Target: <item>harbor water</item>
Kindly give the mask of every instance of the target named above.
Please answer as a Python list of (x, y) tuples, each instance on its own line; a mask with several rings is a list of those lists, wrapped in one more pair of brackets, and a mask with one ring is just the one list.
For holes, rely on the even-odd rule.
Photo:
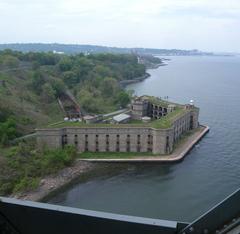
[(200, 109), (200, 122), (211, 127), (210, 132), (196, 145), (183, 162), (175, 164), (135, 164), (113, 165), (100, 165), (95, 176), (72, 185), (49, 200), (49, 203), (58, 204), (86, 209), (155, 218), (185, 221), (192, 221), (235, 190), (240, 187), (240, 57), (193, 56), (177, 57), (169, 57), (168, 66), (161, 66), (157, 69), (149, 70), (151, 76), (142, 82), (129, 85), (126, 89), (133, 89), (137, 95), (146, 94), (161, 97), (168, 97), (170, 101), (181, 103), (188, 103), (192, 99)]

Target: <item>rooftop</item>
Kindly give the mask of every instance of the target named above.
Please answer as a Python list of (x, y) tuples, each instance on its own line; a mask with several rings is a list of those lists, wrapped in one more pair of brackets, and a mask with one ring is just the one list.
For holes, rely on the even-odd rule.
[(156, 120), (152, 120), (151, 122), (147, 123), (145, 123), (139, 120), (138, 121), (134, 120), (130, 120), (130, 122), (126, 124), (119, 124), (101, 123), (97, 123), (87, 124), (83, 122), (63, 122), (53, 126), (51, 126), (51, 128), (55, 128), (74, 127), (78, 127), (83, 128), (88, 127), (86, 128), (93, 127), (91, 128), (102, 127), (114, 128), (127, 127), (144, 127), (160, 129), (165, 129), (170, 128), (175, 120), (180, 117), (186, 113), (190, 111), (190, 109), (184, 109), (183, 107), (177, 106), (175, 110), (160, 119)]
[(152, 104), (157, 105), (164, 107), (168, 108), (166, 107), (170, 106), (177, 106), (181, 107), (182, 105), (168, 101), (169, 100), (164, 100), (158, 97), (153, 96), (143, 95), (144, 96), (137, 97), (136, 100), (144, 100), (148, 101)]
[(117, 115), (113, 117), (113, 120), (117, 122), (122, 122), (123, 121), (131, 118), (131, 116), (123, 113), (118, 115)]

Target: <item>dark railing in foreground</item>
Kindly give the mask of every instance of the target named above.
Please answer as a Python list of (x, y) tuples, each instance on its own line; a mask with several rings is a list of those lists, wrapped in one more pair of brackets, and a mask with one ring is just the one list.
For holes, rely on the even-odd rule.
[(190, 224), (179, 233), (184, 234), (192, 233), (197, 234), (222, 233), (227, 233), (228, 229), (230, 226), (234, 227), (235, 225), (239, 225), (240, 211), (240, 189), (239, 189), (223, 200), (223, 201), (216, 205), (214, 207)]
[(206, 234), (215, 233), (227, 233), (230, 227), (234, 227), (238, 224), (240, 213), (240, 190), (238, 190), (205, 214), (190, 224), (172, 221), (146, 218), (114, 214), (73, 208), (53, 205), (42, 203), (26, 201), (0, 197), (0, 233), (11, 234), (71, 234), (75, 233), (88, 234), (163, 234), (170, 234), (185, 233), (198, 234), (202, 233)]

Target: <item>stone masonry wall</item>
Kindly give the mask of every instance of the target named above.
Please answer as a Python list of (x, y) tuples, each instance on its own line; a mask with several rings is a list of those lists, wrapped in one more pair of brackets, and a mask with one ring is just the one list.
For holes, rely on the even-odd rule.
[[(66, 144), (75, 145), (79, 152), (89, 151), (93, 152), (97, 151), (102, 152), (108, 152), (106, 151), (115, 152), (117, 151), (122, 152), (150, 152), (163, 154), (166, 153), (166, 142), (165, 138), (169, 133), (169, 131), (163, 130), (157, 130), (149, 128), (134, 128), (136, 127), (128, 128), (75, 128), (71, 128), (57, 129), (37, 129), (37, 142), (40, 147), (46, 145), (51, 148), (57, 148), (62, 147), (62, 138), (65, 136)], [(169, 148), (172, 149), (172, 144)]]
[(37, 129), (37, 143), (40, 148), (45, 145), (51, 148), (57, 148), (64, 147), (65, 144), (75, 145), (79, 152), (89, 151), (94, 152), (98, 151), (101, 152), (152, 152), (155, 154), (168, 154), (172, 152), (174, 144), (181, 136), (184, 133), (190, 130), (198, 127), (198, 121), (199, 109), (195, 108), (189, 111), (184, 115), (175, 120), (172, 127), (168, 129), (155, 129), (148, 127), (100, 127), (96, 128), (88, 127), (83, 128), (77, 127), (68, 127), (60, 129)]

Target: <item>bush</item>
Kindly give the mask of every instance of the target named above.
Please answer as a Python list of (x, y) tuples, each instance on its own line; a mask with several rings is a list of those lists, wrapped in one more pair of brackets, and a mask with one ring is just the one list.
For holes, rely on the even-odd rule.
[(37, 188), (39, 184), (40, 178), (46, 176), (46, 175), (55, 173), (61, 169), (72, 164), (77, 156), (77, 152), (74, 146), (67, 146), (63, 149), (57, 149), (55, 150), (43, 149), (41, 153), (35, 150), (35, 145), (33, 144), (21, 142), (18, 146), (12, 147), (11, 151), (6, 157), (5, 163), (4, 168), (2, 166), (0, 173), (0, 195), (5, 195), (18, 192), (27, 191)]
[(14, 183), (11, 182), (7, 182), (3, 183), (5, 182), (0, 182), (0, 195), (6, 196), (5, 195), (11, 194), (14, 188)]
[(42, 163), (42, 170), (45, 171), (46, 174), (53, 173), (62, 168), (66, 166), (70, 166), (76, 157), (77, 153), (75, 147), (70, 146), (66, 146), (64, 149), (48, 150), (45, 151), (42, 156), (43, 157), (42, 160), (41, 165)]
[(38, 178), (23, 177), (15, 186), (13, 190), (13, 192), (29, 191), (37, 188), (39, 184), (40, 179)]
[(10, 117), (6, 121), (2, 122), (0, 122), (0, 145), (6, 145), (10, 142), (9, 141), (15, 138), (17, 134), (16, 127), (16, 123), (14, 119)]

